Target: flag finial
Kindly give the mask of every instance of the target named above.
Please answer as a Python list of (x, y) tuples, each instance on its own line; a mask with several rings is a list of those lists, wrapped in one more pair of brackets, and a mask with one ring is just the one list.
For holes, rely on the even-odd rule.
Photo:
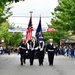
[(32, 18), (32, 15), (33, 11), (30, 11), (30, 15)]

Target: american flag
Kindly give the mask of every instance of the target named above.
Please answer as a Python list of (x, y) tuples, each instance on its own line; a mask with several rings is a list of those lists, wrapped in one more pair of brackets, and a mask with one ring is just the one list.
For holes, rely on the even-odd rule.
[(32, 24), (32, 16), (30, 16), (30, 18), (28, 26), (26, 33), (26, 41), (28, 41), (32, 39), (32, 33), (33, 29)]

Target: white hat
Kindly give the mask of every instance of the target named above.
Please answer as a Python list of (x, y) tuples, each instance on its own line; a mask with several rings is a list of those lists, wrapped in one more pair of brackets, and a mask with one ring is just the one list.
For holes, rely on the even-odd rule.
[(53, 39), (48, 39), (51, 41), (53, 41)]

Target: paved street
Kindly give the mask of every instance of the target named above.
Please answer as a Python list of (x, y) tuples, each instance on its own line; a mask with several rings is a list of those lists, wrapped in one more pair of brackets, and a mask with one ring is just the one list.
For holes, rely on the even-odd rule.
[(39, 66), (38, 64), (38, 60), (36, 58), (34, 61), (34, 65), (32, 66), (29, 65), (29, 61), (27, 58), (26, 62), (27, 63), (22, 66), (20, 64), (20, 59), (19, 61), (20, 56), (16, 54), (12, 54), (10, 55), (4, 54), (6, 55), (0, 55), (0, 75), (75, 75), (75, 59), (64, 56), (56, 56), (55, 55), (54, 64), (53, 66), (49, 66), (48, 64), (47, 55), (45, 55), (44, 65), (43, 66)]

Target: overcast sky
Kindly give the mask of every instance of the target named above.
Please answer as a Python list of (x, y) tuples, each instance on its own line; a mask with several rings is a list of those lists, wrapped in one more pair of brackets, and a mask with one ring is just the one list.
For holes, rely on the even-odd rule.
[[(41, 14), (42, 19), (41, 17), (42, 23), (42, 27), (47, 27), (46, 23), (50, 23), (51, 16), (51, 12), (53, 12), (55, 7), (58, 5), (58, 0), (26, 0), (24, 1), (25, 2), (21, 1), (17, 3), (13, 3), (12, 6), (14, 7), (10, 10), (13, 12), (13, 16), (22, 16), (20, 17), (11, 17), (9, 18), (9, 22), (12, 23), (14, 22), (16, 26), (18, 25), (24, 27), (22, 28), (27, 28), (28, 26), (29, 21), (29, 17), (21, 17), (24, 16), (30, 16), (30, 13), (28, 12), (33, 11), (32, 18), (32, 20), (33, 28), (37, 28), (39, 22), (39, 18), (34, 18), (34, 16), (39, 17), (40, 17)], [(43, 18), (43, 16), (47, 17), (48, 18)]]

